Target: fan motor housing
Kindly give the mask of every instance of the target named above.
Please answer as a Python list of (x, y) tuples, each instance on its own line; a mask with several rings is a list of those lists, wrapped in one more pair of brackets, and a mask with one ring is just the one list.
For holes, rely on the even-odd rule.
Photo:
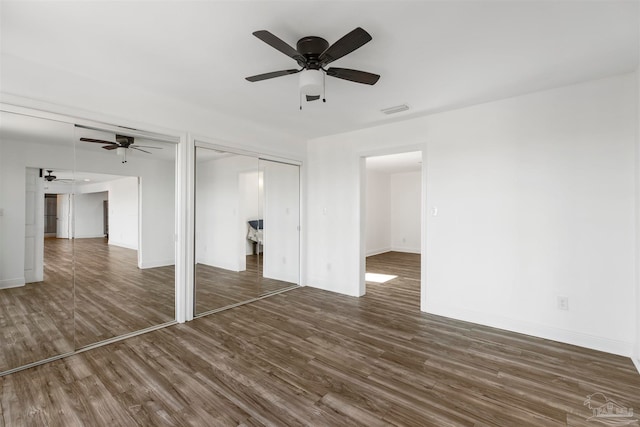
[(313, 36), (302, 37), (298, 42), (295, 49), (307, 59), (307, 69), (319, 69), (320, 67), (318, 57), (329, 47), (329, 43), (324, 38)]

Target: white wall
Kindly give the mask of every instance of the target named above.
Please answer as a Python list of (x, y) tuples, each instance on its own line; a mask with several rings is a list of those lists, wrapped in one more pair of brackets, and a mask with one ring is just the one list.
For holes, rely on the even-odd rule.
[[(24, 284), (25, 228), (26, 203), (25, 194), (26, 183), (25, 171), (28, 166), (41, 167), (44, 163), (39, 163), (46, 160), (46, 164), (55, 164), (66, 170), (73, 170), (73, 150), (71, 144), (74, 126), (47, 120), (37, 120), (26, 117), (17, 117), (18, 125), (30, 130), (29, 140), (24, 140), (24, 135), (14, 133), (7, 129), (7, 117), (3, 115), (0, 119), (2, 123), (0, 130), (0, 212), (0, 276), (0, 288)], [(46, 141), (51, 142), (50, 146), (42, 145)], [(55, 149), (49, 148), (55, 144)], [(32, 163), (30, 159), (37, 159)]]
[[(105, 150), (95, 151), (74, 147), (75, 131), (73, 125), (59, 122), (6, 113), (2, 113), (2, 136), (0, 140), (0, 209), (4, 210), (1, 217), (2, 239), (0, 243), (1, 284), (12, 283), (23, 278), (24, 256), (24, 234), (25, 202), (25, 167), (49, 167), (61, 170), (77, 170), (116, 175), (132, 175), (141, 177), (141, 203), (142, 245), (139, 249), (139, 261), (142, 268), (173, 264), (175, 248), (175, 162), (155, 155), (130, 157), (128, 163), (122, 164), (114, 154)], [(176, 150), (173, 145), (167, 143), (165, 150)]]
[(108, 217), (109, 227), (109, 245), (118, 246), (135, 250), (139, 250), (139, 229), (138, 225), (139, 217), (139, 204), (138, 177), (126, 177), (108, 182), (109, 218)]
[(245, 268), (247, 225), (245, 216), (240, 211), (241, 198), (240, 191), (240, 174), (258, 173), (258, 159), (246, 156), (236, 155), (197, 163), (196, 194), (196, 262), (233, 271), (240, 271)]
[[(316, 139), (308, 143), (308, 190), (306, 226), (308, 251), (306, 284), (351, 295), (361, 294), (360, 247), (360, 156), (405, 151), (407, 147), (424, 148), (427, 212), (437, 206), (438, 216), (426, 216), (426, 251), (423, 255), (422, 310), (630, 356), (635, 339), (636, 304), (630, 296), (635, 295), (635, 188), (636, 74), (618, 76), (355, 132)], [(557, 310), (557, 295), (568, 296), (570, 311)]]
[(383, 253), (391, 250), (391, 214), (390, 175), (387, 173), (369, 170), (367, 170), (366, 179), (366, 252), (367, 256)]
[(104, 237), (104, 223), (103, 202), (108, 199), (108, 192), (100, 192), (98, 193), (75, 194), (74, 199), (75, 214), (74, 223), (74, 238), (93, 238)]
[(366, 177), (366, 255), (369, 256), (390, 251), (421, 253), (421, 211), (422, 181), (421, 172), (413, 172), (391, 173), (371, 170), (367, 170)]
[(421, 203), (422, 177), (421, 172), (407, 172), (405, 173), (395, 173), (390, 175), (390, 187), (391, 247), (393, 251), (413, 253), (421, 253)]

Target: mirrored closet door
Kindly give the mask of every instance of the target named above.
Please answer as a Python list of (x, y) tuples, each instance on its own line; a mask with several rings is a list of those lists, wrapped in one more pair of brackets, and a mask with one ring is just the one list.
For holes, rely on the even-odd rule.
[(75, 319), (75, 345), (79, 348), (112, 338), (175, 320), (175, 294), (175, 167), (176, 145), (159, 140), (75, 127), (76, 163), (74, 193)]
[[(74, 171), (74, 125), (50, 120), (46, 120), (0, 111), (0, 372), (74, 351), (73, 242), (68, 236), (70, 220), (61, 216), (69, 212), (69, 198), (59, 203), (60, 212), (55, 212), (53, 218), (45, 221), (45, 196), (47, 192), (46, 167), (53, 166), (60, 170)], [(50, 232), (45, 235), (45, 225), (49, 225), (49, 231), (57, 227), (63, 235), (59, 238)], [(58, 198), (55, 194), (51, 200)]]
[(299, 166), (262, 160), (255, 156), (232, 153), (201, 146), (196, 146), (195, 202), (196, 206), (195, 227), (195, 301), (194, 314), (199, 315), (254, 299), (299, 284)]
[(107, 340), (175, 320), (175, 161), (176, 145), (157, 137), (128, 136), (76, 126), (72, 124), (3, 111), (0, 115), (0, 373), (58, 356)]

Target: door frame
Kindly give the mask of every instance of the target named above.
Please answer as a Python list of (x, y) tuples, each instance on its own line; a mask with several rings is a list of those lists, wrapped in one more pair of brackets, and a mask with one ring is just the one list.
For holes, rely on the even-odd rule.
[(359, 159), (359, 187), (360, 191), (359, 210), (360, 227), (359, 228), (359, 290), (358, 295), (365, 295), (366, 291), (366, 282), (365, 278), (366, 270), (366, 201), (367, 179), (366, 158), (371, 157), (383, 156), (418, 151), (422, 153), (421, 181), (421, 195), (420, 246), (421, 250), (420, 263), (421, 267), (420, 280), (420, 311), (426, 311), (427, 280), (427, 265), (426, 261), (427, 253), (426, 237), (427, 175), (426, 161), (427, 157), (426, 144), (417, 145), (401, 146), (375, 150), (362, 151), (358, 153)]

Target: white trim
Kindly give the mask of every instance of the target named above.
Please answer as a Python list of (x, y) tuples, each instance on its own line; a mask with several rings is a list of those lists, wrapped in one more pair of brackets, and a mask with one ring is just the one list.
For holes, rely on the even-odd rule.
[[(420, 151), (421, 152), (422, 162), (421, 171), (422, 175), (421, 186), (421, 250), (417, 253), (421, 253), (421, 284), (420, 291), (421, 311), (425, 311), (426, 287), (426, 273), (427, 269), (426, 256), (426, 199), (427, 195), (426, 188), (426, 158), (427, 154), (426, 145), (426, 141), (422, 143), (399, 146), (387, 147), (379, 149), (373, 149), (359, 150), (356, 153), (359, 158), (359, 165), (360, 169), (358, 186), (360, 190), (360, 200), (358, 216), (360, 220), (359, 238), (360, 242), (360, 279), (359, 288), (362, 296), (366, 293), (366, 283), (365, 279), (366, 269), (366, 251), (365, 247), (366, 219), (366, 158), (371, 157), (397, 154)], [(408, 249), (392, 249), (401, 252), (416, 253)]]
[(143, 269), (160, 267), (169, 266), (175, 265), (175, 259), (166, 259), (164, 260), (149, 260), (140, 264), (139, 268)]
[(415, 254), (420, 254), (421, 252), (420, 248), (399, 247), (398, 247), (392, 247), (391, 251), (396, 252), (406, 253)]
[(102, 233), (98, 234), (92, 235), (78, 235), (74, 236), (74, 239), (92, 239), (99, 238), (103, 238), (106, 236)]
[[(128, 120), (126, 118), (107, 116), (101, 113), (96, 113), (86, 110), (63, 106), (8, 94), (0, 93), (3, 100), (0, 104), (0, 110), (24, 115), (39, 118), (73, 124), (88, 128), (118, 133), (124, 133), (131, 136), (136, 136), (178, 144), (183, 134), (175, 130)], [(114, 122), (120, 124), (114, 126)]]
[(194, 316), (194, 306), (195, 278), (194, 274), (195, 262), (195, 143), (192, 134), (186, 134), (183, 142), (178, 150), (178, 172), (176, 176), (176, 185), (178, 198), (177, 202), (176, 223), (176, 258), (182, 261), (176, 269), (176, 277), (178, 281), (176, 287), (176, 320), (181, 323), (192, 320)]
[(19, 278), (9, 279), (0, 280), (0, 289), (7, 289), (20, 287), (25, 286), (26, 282), (24, 277)]
[(267, 151), (263, 152), (259, 152), (254, 149), (239, 144), (221, 140), (213, 139), (201, 136), (192, 136), (194, 141), (195, 147), (207, 148), (234, 154), (243, 155), (260, 159), (267, 160), (300, 166), (302, 165), (302, 160), (298, 159), (282, 157), (281, 155), (273, 154)]
[(633, 343), (572, 331), (547, 325), (480, 312), (427, 303), (427, 313), (482, 325), (560, 342), (627, 357), (631, 357), (633, 350)]
[(107, 245), (120, 247), (133, 250), (138, 251), (138, 248), (133, 244), (119, 242), (109, 239), (108, 243), (109, 244)]
[[(353, 289), (353, 283), (340, 282), (333, 280), (329, 280), (326, 278), (310, 277), (306, 285), (306, 286), (340, 294), (354, 297), (358, 297), (363, 296), (356, 292), (346, 293), (343, 291), (346, 289)], [(316, 283), (324, 283), (327, 285), (319, 286), (313, 285)]]
[(393, 251), (392, 250), (390, 247), (386, 247), (388, 248), (377, 249), (366, 252), (366, 257), (378, 255), (389, 252)]
[(639, 374), (640, 374), (640, 359), (639, 359), (636, 357), (632, 357), (631, 359), (635, 366)]

